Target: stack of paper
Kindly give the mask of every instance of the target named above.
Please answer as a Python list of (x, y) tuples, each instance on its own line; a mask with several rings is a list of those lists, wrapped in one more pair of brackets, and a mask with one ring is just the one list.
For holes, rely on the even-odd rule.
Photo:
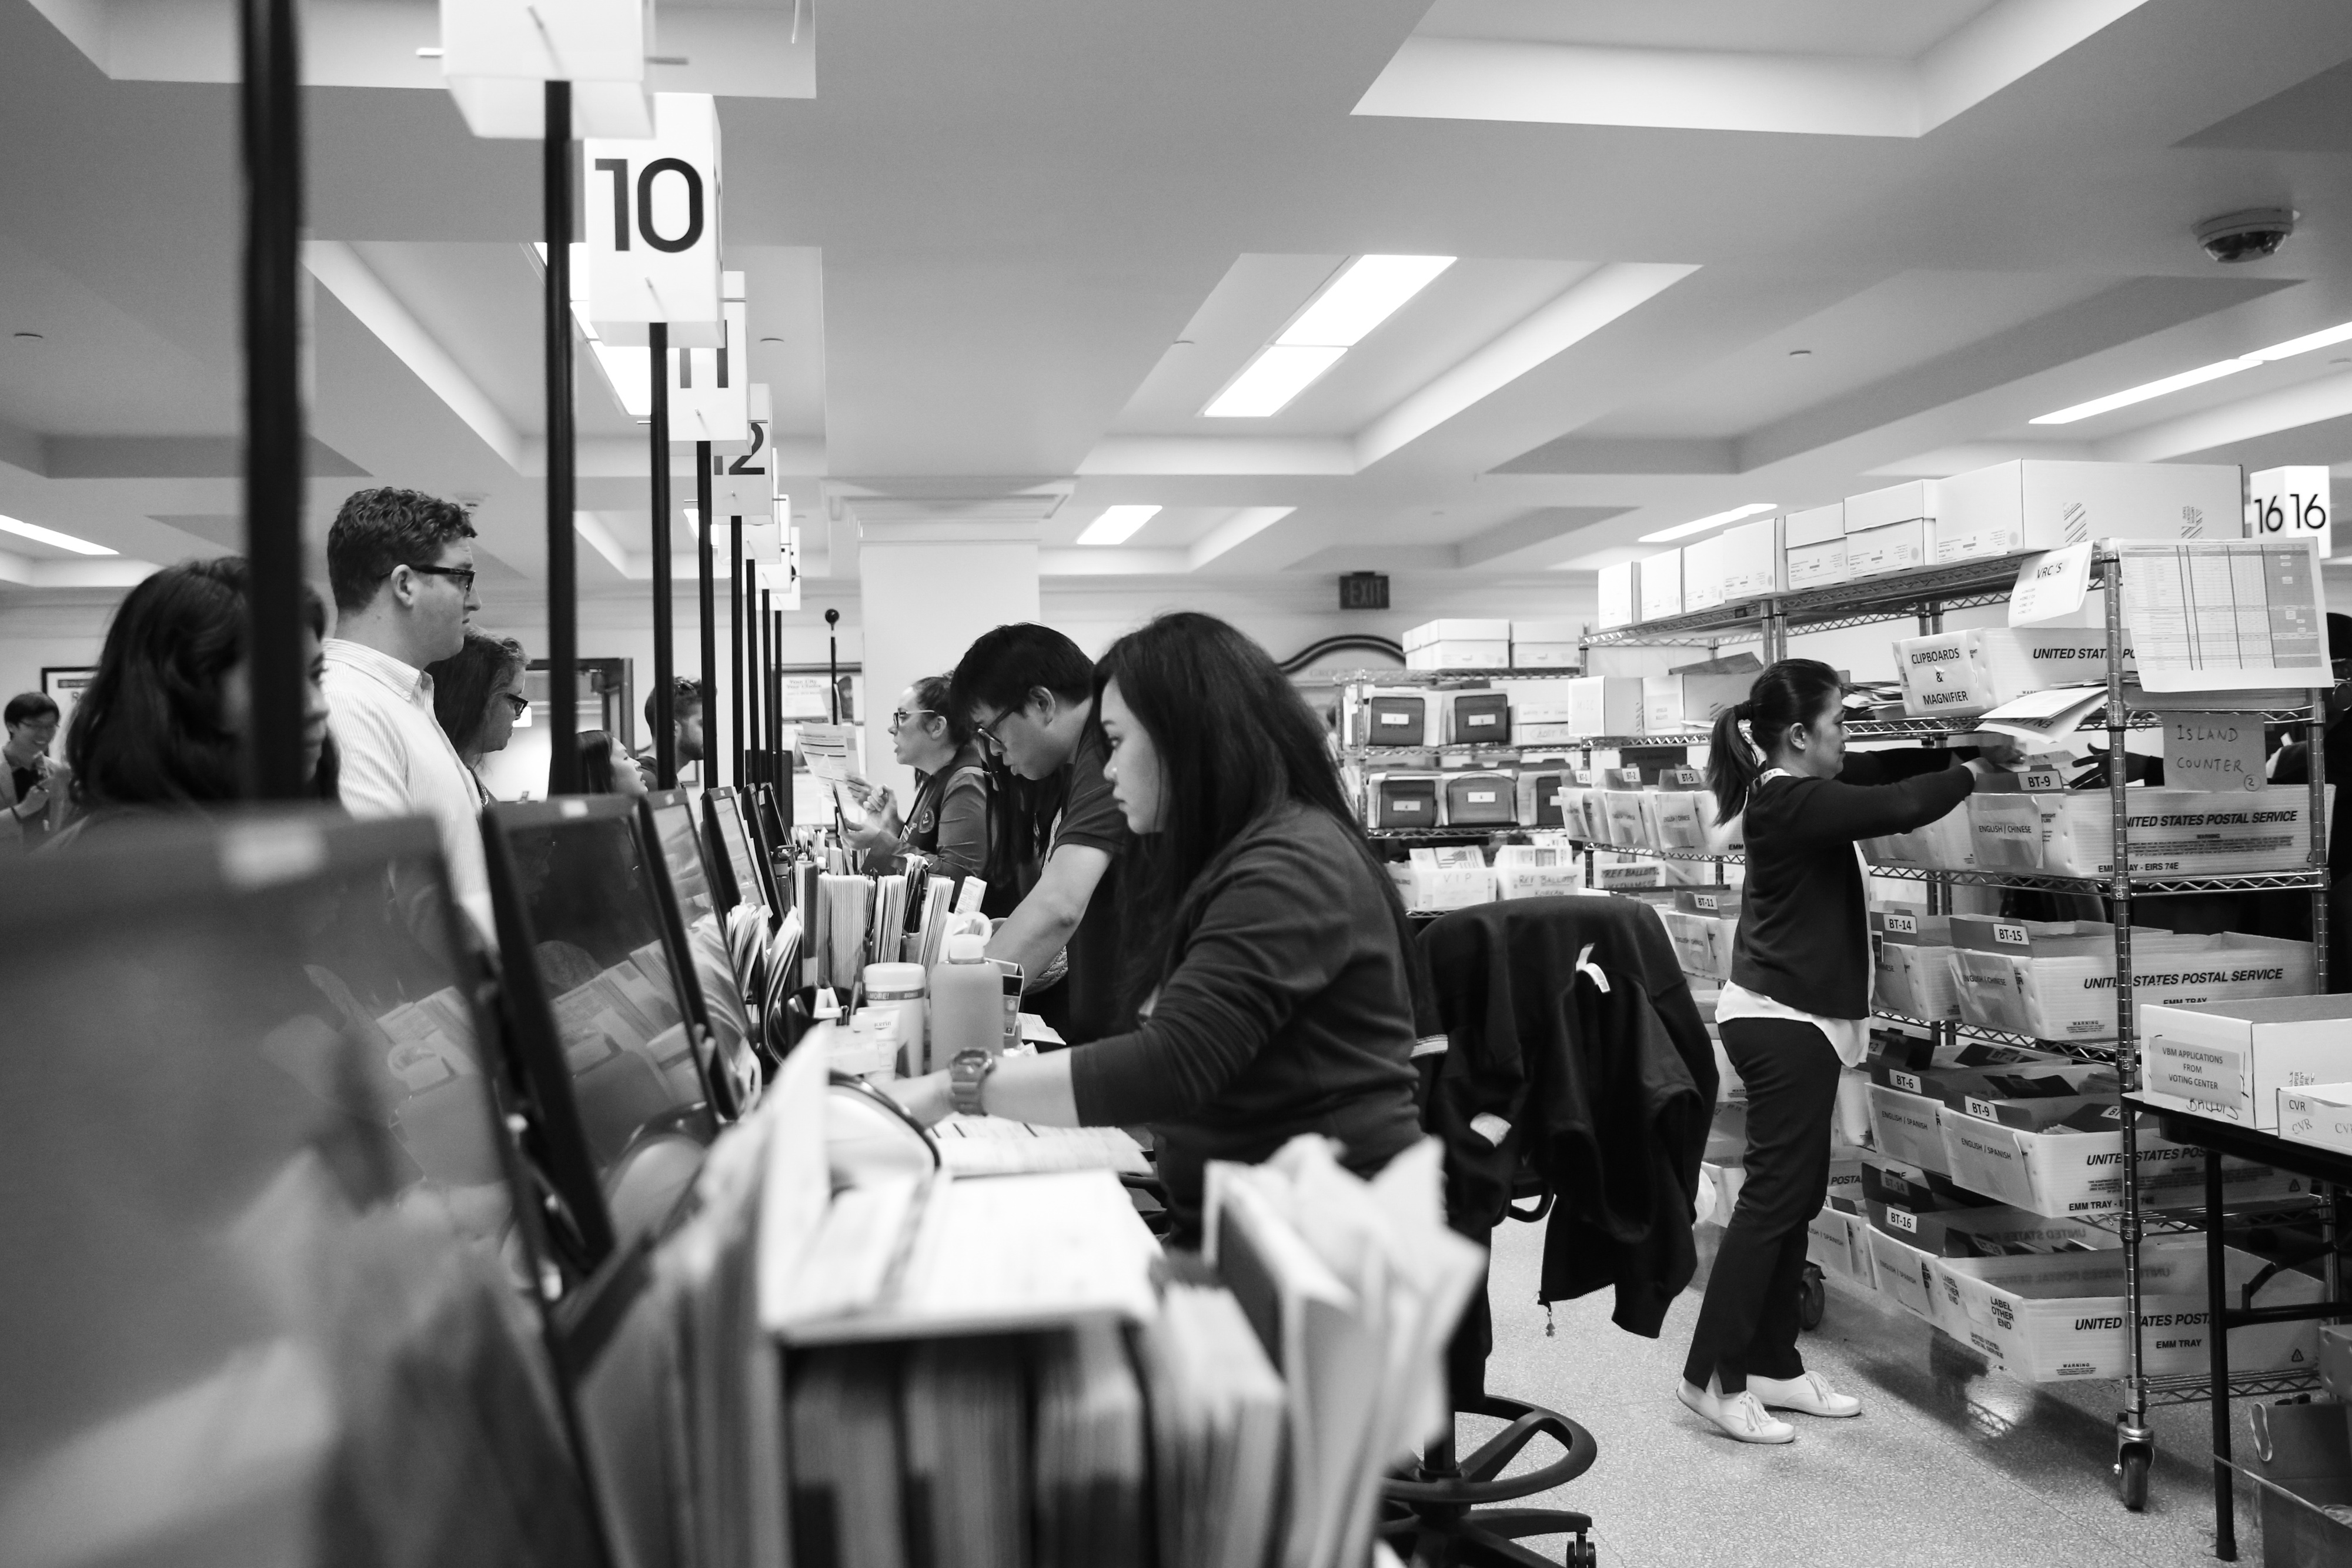
[(1283, 1559), (1296, 1568), (1360, 1563), (1369, 1550), (1381, 1479), (1450, 1421), (1442, 1353), (1483, 1267), (1483, 1251), (1443, 1224), (1440, 1145), (1428, 1139), (1399, 1156), (1370, 1184), (1342, 1169), (1326, 1139), (1302, 1135), (1261, 1167), (1212, 1162), (1207, 1172), (1205, 1228), (1212, 1257), (1289, 1386), (1290, 1520)]
[(1168, 1288), (1158, 1320), (1143, 1328), (1138, 1342), (1152, 1414), (1154, 1497), (1160, 1568), (1263, 1568), (1282, 1504), (1286, 1399), (1284, 1385), (1231, 1292), (1180, 1284)]
[(845, 993), (861, 977), (867, 956), (867, 934), (874, 900), (874, 883), (866, 876), (825, 873), (819, 880), (819, 906), (821, 913), (818, 985), (833, 987)]
[(896, 961), (901, 952), (909, 886), (908, 876), (895, 873), (877, 877), (874, 906), (871, 917), (869, 949), (872, 962)]
[[(1025, 1371), (1016, 1343), (981, 1337), (919, 1342), (906, 1358), (903, 1396), (908, 1516), (919, 1559), (929, 1568), (1028, 1568), (1029, 1445)], [(849, 1552), (841, 1561), (863, 1568), (885, 1560)]]
[(1099, 1168), (1148, 1177), (1154, 1169), (1133, 1136), (1118, 1127), (1068, 1128), (1035, 1125), (992, 1117), (970, 1117), (952, 1113), (933, 1127), (945, 1167), (959, 1176), (998, 1176)]
[(1097, 1564), (1137, 1563), (1143, 1560), (1145, 1453), (1142, 1394), (1118, 1327), (1099, 1320), (1041, 1339), (1035, 1356), (1035, 1562), (1039, 1568), (1097, 1568)]
[(814, 1351), (803, 1358), (787, 1399), (793, 1479), (791, 1490), (793, 1561), (802, 1568), (900, 1568), (908, 1562), (905, 1534), (895, 1354), (889, 1350), (853, 1346)]
[(928, 972), (937, 964), (944, 939), (954, 883), (950, 877), (929, 876), (921, 903), (917, 935), (908, 941), (906, 961), (919, 963)]

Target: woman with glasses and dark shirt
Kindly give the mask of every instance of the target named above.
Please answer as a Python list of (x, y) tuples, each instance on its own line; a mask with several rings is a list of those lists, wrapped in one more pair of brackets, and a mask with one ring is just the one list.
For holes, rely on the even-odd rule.
[(889, 1086), (923, 1122), (954, 1110), (1055, 1125), (1149, 1125), (1156, 1135), (1178, 1246), (1198, 1245), (1204, 1166), (1210, 1159), (1262, 1162), (1299, 1133), (1336, 1139), (1349, 1169), (1370, 1176), (1418, 1138), (1410, 936), (1399, 895), (1365, 841), (1323, 739), (1323, 727), (1264, 649), (1227, 624), (1201, 613), (1175, 612), (1118, 640), (1096, 667), (1092, 704), (1109, 754), (1104, 775), (1132, 837), (1121, 853), (1118, 890), (1129, 943), (1123, 977), (1134, 1027), (1066, 1051), (1026, 1057), (960, 1056), (950, 1071)]
[(516, 722), (530, 706), (524, 691), (525, 651), (516, 639), (495, 637), (469, 629), (457, 653), (429, 665), (436, 717), (456, 749), (483, 805), (494, 799), (478, 776), (485, 757), (506, 747)]
[(871, 813), (866, 822), (848, 831), (847, 838), (869, 872), (887, 873), (902, 869), (906, 853), (915, 852), (932, 856), (938, 872), (960, 876), (983, 873), (990, 848), (990, 779), (967, 718), (950, 706), (950, 677), (938, 675), (919, 679), (903, 692), (889, 722), (894, 758), (915, 771), (918, 789), (902, 821), (890, 789), (860, 783), (860, 803)]

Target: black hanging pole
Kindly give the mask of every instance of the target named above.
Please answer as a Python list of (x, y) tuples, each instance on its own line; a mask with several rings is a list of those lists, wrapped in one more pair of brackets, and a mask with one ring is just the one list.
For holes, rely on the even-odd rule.
[[(782, 611), (772, 609), (769, 612), (772, 662), (772, 678), (773, 695), (772, 706), (773, 716), (773, 752), (778, 768), (785, 773), (789, 771), (782, 716)], [(763, 593), (763, 604), (768, 597)]]
[(719, 773), (715, 750), (718, 672), (716, 651), (715, 598), (711, 466), (711, 443), (705, 441), (697, 444), (697, 517), (700, 671), (698, 675), (703, 706), (703, 759), (700, 777), (703, 788), (717, 784)]
[(547, 256), (544, 280), (543, 340), (546, 414), (546, 559), (548, 602), (548, 676), (551, 795), (577, 795), (582, 789), (581, 766), (576, 744), (578, 681), (573, 368), (569, 277), (572, 227), (571, 83), (555, 79), (545, 84), (542, 175), (543, 214)]
[(673, 695), (675, 662), (670, 542), (668, 380), (667, 322), (654, 322), (648, 328), (652, 412), (650, 434), (655, 703), (653, 717), (656, 789), (676, 788), (676, 743)]
[(246, 548), (250, 575), (247, 604), (251, 714), (244, 766), (247, 794), (261, 800), (292, 800), (307, 793), (303, 752), (306, 707), (301, 531), (306, 484), (306, 448), (301, 390), (299, 248), (305, 204), (299, 47), (293, 0), (243, 0), (241, 118), (246, 205), (243, 297), (246, 359)]
[(763, 586), (759, 591), (759, 642), (760, 680), (766, 723), (761, 737), (762, 771), (781, 785), (782, 780), (772, 770), (778, 747), (779, 725), (779, 695), (774, 666), (776, 650), (771, 632), (769, 606), (772, 591)]
[(837, 625), (840, 612), (835, 608), (828, 608), (823, 614), (828, 628), (828, 695), (832, 723), (838, 725), (843, 722), (839, 687), (837, 648)]
[(740, 515), (730, 517), (730, 680), (731, 722), (730, 731), (732, 758), (732, 784), (740, 789), (745, 786), (746, 732), (744, 728), (746, 711), (744, 694), (744, 652), (742, 619), (744, 568), (742, 542), (742, 520)]

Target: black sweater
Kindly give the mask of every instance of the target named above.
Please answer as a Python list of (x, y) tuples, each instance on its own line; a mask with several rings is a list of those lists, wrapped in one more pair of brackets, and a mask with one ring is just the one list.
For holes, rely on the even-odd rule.
[(1744, 824), (1748, 871), (1730, 977), (1733, 983), (1801, 1011), (1826, 1018), (1856, 1019), (1868, 1016), (1869, 988), (1866, 892), (1853, 844), (1860, 839), (1909, 831), (1942, 818), (1971, 793), (1976, 775), (1966, 768), (1951, 768), (1887, 784), (1850, 783), (1848, 779), (1876, 777), (1874, 760), (1865, 754), (1854, 757), (1838, 780), (1785, 776), (1762, 783), (1749, 795)]
[(1179, 937), (1180, 956), (1139, 1029), (1075, 1048), (1071, 1078), (1079, 1119), (1084, 1125), (1149, 1124), (1161, 1145), (1159, 1166), (1181, 1230), (1196, 1229), (1205, 1161), (1261, 1162), (1299, 1132), (1328, 1134), (1345, 1145), (1344, 1162), (1361, 1175), (1375, 1171), (1417, 1137), (1414, 1009), (1391, 896), (1349, 830), (1322, 811), (1295, 803), (1277, 810), (1211, 873)]

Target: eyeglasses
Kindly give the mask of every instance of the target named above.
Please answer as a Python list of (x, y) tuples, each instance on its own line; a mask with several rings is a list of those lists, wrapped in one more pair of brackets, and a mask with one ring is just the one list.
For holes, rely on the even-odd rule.
[(937, 710), (916, 709), (910, 712), (907, 710), (893, 710), (887, 728), (894, 734), (911, 718), (937, 716)]
[(494, 694), (498, 699), (509, 705), (513, 716), (519, 718), (529, 710), (530, 704), (527, 696), (509, 692), (501, 692)]
[(464, 593), (470, 593), (474, 587), (477, 572), (473, 568), (449, 568), (434, 565), (419, 565), (410, 564), (408, 569), (416, 573), (443, 577), (450, 580)]
[(995, 732), (995, 727), (1004, 722), (1013, 710), (1008, 710), (982, 721), (975, 719), (972, 725), (973, 733), (992, 746), (1002, 750), (1003, 744), (1001, 738)]

